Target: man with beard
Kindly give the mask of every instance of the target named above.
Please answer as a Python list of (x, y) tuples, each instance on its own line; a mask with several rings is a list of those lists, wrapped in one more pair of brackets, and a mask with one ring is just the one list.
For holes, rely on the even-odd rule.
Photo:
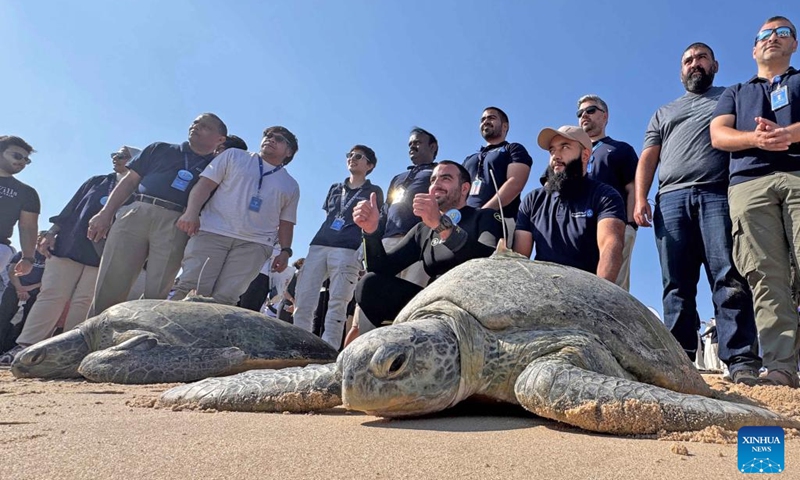
[[(636, 174), (636, 200), (634, 215), (638, 225), (646, 227), (653, 225), (662, 271), (664, 323), (692, 360), (696, 358), (697, 340), (696, 333), (700, 323), (696, 305), (696, 296), (701, 266), (705, 269), (711, 290), (718, 328), (720, 358), (728, 366), (733, 382), (754, 385), (762, 363), (755, 348), (756, 340), (752, 296), (747, 284), (733, 264), (731, 225), (727, 195), (728, 183), (728, 155), (712, 147), (709, 129), (710, 118), (725, 88), (711, 86), (718, 67), (712, 48), (702, 43), (693, 43), (682, 53), (681, 78), (687, 93), (676, 100), (659, 108), (650, 121)], [(654, 214), (648, 202), (647, 197), (659, 162), (659, 184)]]
[(587, 177), (611, 186), (621, 195), (625, 206), (626, 218), (626, 226), (621, 268), (616, 283), (626, 290), (630, 290), (630, 276), (631, 258), (638, 227), (633, 218), (634, 198), (634, 181), (638, 157), (632, 146), (625, 142), (606, 136), (606, 128), (609, 116), (609, 110), (605, 101), (597, 95), (584, 95), (578, 101), (577, 117), (581, 127), (592, 139), (592, 153), (587, 166)]
[(730, 153), (730, 187), (728, 191), (731, 215), (734, 227), (734, 260), (752, 288), (756, 310), (756, 322), (767, 374), (759, 382), (764, 384), (798, 387), (797, 367), (800, 336), (796, 306), (791, 295), (792, 264), (797, 265), (800, 258), (800, 204), (797, 199), (800, 188), (800, 73), (789, 65), (798, 45), (796, 28), (786, 17), (776, 16), (767, 20), (755, 38), (753, 53), (757, 66), (757, 74), (746, 82), (729, 87), (720, 98), (711, 123), (711, 138), (714, 146)]
[(428, 193), (419, 193), (414, 196), (412, 204), (413, 214), (422, 219), (393, 248), (386, 250), (380, 239), (378, 228), (379, 218), (375, 193), (371, 194), (370, 200), (359, 202), (353, 212), (353, 221), (363, 230), (367, 273), (359, 282), (356, 289), (356, 300), (363, 311), (374, 325), (379, 326), (384, 320), (393, 320), (406, 303), (424, 287), (396, 276), (399, 272), (421, 259), (426, 273), (432, 281), (456, 266), (473, 258), (488, 257), (494, 252), (498, 240), (502, 234), (502, 227), (494, 211), (467, 206), (466, 202), (471, 184), (471, 177), (463, 166), (448, 159), (439, 163), (432, 172)]
[(14, 268), (14, 275), (21, 276), (29, 274), (33, 268), (35, 261), (35, 253), (38, 225), (38, 217), (40, 210), (40, 202), (37, 192), (31, 187), (14, 178), (16, 174), (21, 172), (31, 161), (29, 157), (34, 151), (32, 147), (20, 137), (4, 135), (0, 135), (0, 268), (5, 268), (15, 253), (10, 246), (14, 225), (19, 223), (19, 236), (22, 255)]
[[(513, 238), (513, 231), (520, 202), (520, 195), (528, 179), (532, 163), (532, 159), (523, 145), (506, 141), (509, 128), (509, 119), (504, 111), (496, 107), (486, 107), (481, 115), (480, 132), (486, 143), (479, 151), (467, 157), (463, 163), (473, 179), (467, 205), (478, 208), (501, 210), (508, 228), (509, 241), (511, 245)], [(499, 189), (495, 189), (495, 182)]]
[(592, 151), (592, 143), (589, 135), (578, 126), (563, 126), (556, 130), (549, 128), (542, 129), (538, 137), (538, 145), (550, 153), (550, 157), (545, 186), (528, 194), (522, 202), (517, 219), (513, 251), (529, 257), (535, 244), (536, 250), (535, 259), (567, 265), (587, 271), (612, 282), (616, 280), (621, 266), (625, 227), (625, 213), (622, 198), (611, 186), (585, 177), (586, 170)]

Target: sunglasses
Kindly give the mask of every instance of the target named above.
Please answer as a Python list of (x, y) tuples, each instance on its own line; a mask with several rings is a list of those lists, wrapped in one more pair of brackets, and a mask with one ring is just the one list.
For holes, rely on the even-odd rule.
[(598, 111), (605, 112), (604, 110), (596, 106), (591, 106), (584, 109), (581, 109), (577, 111), (577, 118), (581, 118), (584, 114), (585, 113), (592, 115)]
[(26, 164), (30, 164), (32, 162), (30, 158), (21, 154), (17, 152), (8, 152), (10, 155), (15, 161), (19, 161), (24, 160)]
[(264, 137), (269, 140), (273, 139), (277, 142), (283, 143), (287, 145), (289, 145), (289, 141), (284, 137), (282, 135), (271, 133), (267, 133)]
[(355, 152), (350, 152), (346, 154), (346, 158), (348, 159), (352, 158), (357, 161), (367, 157), (361, 153)]
[(775, 33), (778, 38), (785, 38), (792, 37), (796, 38), (794, 31), (790, 27), (786, 26), (782, 26), (776, 28), (763, 30), (758, 33), (755, 39), (755, 45), (768, 39)]
[(110, 154), (110, 157), (114, 160), (122, 159), (123, 160), (127, 160), (129, 159), (128, 155), (118, 152), (114, 152)]

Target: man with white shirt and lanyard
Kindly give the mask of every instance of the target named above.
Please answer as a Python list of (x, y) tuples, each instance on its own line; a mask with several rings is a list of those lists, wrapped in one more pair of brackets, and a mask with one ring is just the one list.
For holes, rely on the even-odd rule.
[(361, 229), (353, 221), (353, 208), (361, 201), (368, 200), (374, 192), (378, 210), (383, 206), (383, 193), (380, 187), (374, 185), (365, 177), (375, 169), (377, 159), (374, 150), (364, 145), (354, 145), (346, 155), (349, 178), (331, 186), (323, 206), (328, 216), (313, 239), (297, 282), (295, 296), (294, 325), (308, 331), (313, 331), (313, 316), (318, 303), (320, 288), (325, 279), (330, 279), (328, 307), (325, 315), (322, 339), (338, 349), (342, 344), (347, 306), (353, 297), (361, 264)]
[(282, 125), (265, 129), (258, 154), (230, 147), (214, 159), (202, 173), (199, 181), (189, 196), (186, 212), (177, 220), (177, 228), (190, 236), (183, 259), (183, 272), (172, 299), (183, 299), (193, 288), (200, 295), (213, 297), (219, 303), (235, 305), (265, 263), (271, 256), (276, 242), (282, 246), (281, 252), (273, 259), (272, 268), (279, 272), (284, 270), (292, 253), (291, 247), (300, 192), (298, 184), (285, 168), (292, 160), (298, 149), (297, 138)]
[[(114, 188), (102, 209), (88, 221), (87, 235), (90, 240), (99, 241), (108, 237), (101, 259), (93, 302), (89, 312), (90, 317), (100, 313), (109, 307), (125, 301), (138, 275), (147, 261), (144, 298), (165, 299), (172, 287), (189, 237), (175, 226), (175, 222), (185, 209), (189, 194), (203, 170), (213, 158), (215, 149), (226, 139), (227, 128), (220, 118), (212, 113), (204, 113), (197, 117), (190, 126), (188, 141), (181, 144), (155, 143), (148, 146), (128, 164), (129, 172)], [(134, 202), (124, 206), (133, 193)]]

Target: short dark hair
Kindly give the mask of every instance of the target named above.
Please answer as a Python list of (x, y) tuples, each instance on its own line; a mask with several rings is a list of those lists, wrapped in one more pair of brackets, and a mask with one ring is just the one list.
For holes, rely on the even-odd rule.
[(356, 144), (348, 151), (351, 152), (357, 150), (361, 150), (367, 158), (368, 163), (372, 165), (372, 168), (366, 173), (368, 174), (372, 172), (377, 164), (377, 158), (374, 150), (369, 147), (365, 145), (360, 144)]
[(772, 22), (777, 21), (784, 21), (788, 23), (794, 35), (795, 39), (797, 38), (797, 30), (793, 23), (787, 18), (783, 16), (774, 16), (767, 19), (767, 20), (762, 23), (762, 25)]
[(239, 137), (235, 135), (227, 135), (224, 143), (223, 141), (223, 147), (226, 149), (231, 148), (235, 148), (243, 150), (247, 150), (247, 145), (245, 141)]
[(424, 129), (420, 127), (414, 126), (408, 135), (420, 134), (424, 134), (428, 136), (429, 140), (429, 145), (436, 144), (436, 148), (433, 153), (433, 159), (435, 159), (438, 153), (438, 142), (435, 136), (431, 133)]
[(270, 133), (277, 133), (281, 135), (288, 140), (291, 147), (293, 151), (292, 155), (283, 160), (283, 164), (288, 165), (293, 159), (299, 148), (297, 139), (295, 135), (290, 131), (286, 128), (282, 126), (273, 126), (265, 129), (263, 133), (263, 137)]
[(706, 44), (702, 42), (696, 42), (686, 47), (682, 53), (682, 56), (688, 51), (692, 49), (702, 48), (708, 50), (711, 56), (712, 61), (715, 61), (715, 56), (714, 52), (712, 48)]
[(213, 118), (217, 123), (217, 130), (220, 135), (227, 136), (228, 132), (226, 124), (222, 121), (220, 117), (213, 113), (207, 112), (200, 115), (201, 116), (207, 116)]
[(459, 171), (459, 175), (460, 183), (466, 183), (471, 184), (472, 180), (471, 176), (468, 170), (461, 164), (457, 162), (450, 160), (443, 160), (438, 162), (436, 166), (447, 165), (452, 165), (456, 167)]
[(2, 135), (0, 138), (0, 155), (8, 148), (12, 146), (16, 146), (21, 148), (28, 152), (28, 154), (34, 153), (35, 151), (32, 146), (28, 144), (25, 140), (17, 136), (9, 135)]
[(483, 112), (487, 111), (488, 110), (493, 110), (497, 111), (500, 117), (502, 122), (510, 125), (508, 115), (501, 109), (497, 107), (493, 106), (489, 106), (489, 107), (484, 108)]

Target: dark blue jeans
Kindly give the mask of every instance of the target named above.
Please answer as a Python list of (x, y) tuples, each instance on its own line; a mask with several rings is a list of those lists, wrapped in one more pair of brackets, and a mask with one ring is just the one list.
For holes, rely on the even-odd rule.
[(693, 361), (696, 353), (699, 318), (696, 306), (696, 297), (701, 265), (705, 270), (711, 289), (718, 334), (720, 358), (732, 371), (743, 366), (761, 368), (761, 360), (757, 353), (757, 334), (754, 317), (752, 294), (746, 281), (735, 267), (732, 258), (732, 223), (730, 217), (726, 187), (690, 187), (657, 195), (654, 216), (654, 228), (662, 271), (664, 323)]

